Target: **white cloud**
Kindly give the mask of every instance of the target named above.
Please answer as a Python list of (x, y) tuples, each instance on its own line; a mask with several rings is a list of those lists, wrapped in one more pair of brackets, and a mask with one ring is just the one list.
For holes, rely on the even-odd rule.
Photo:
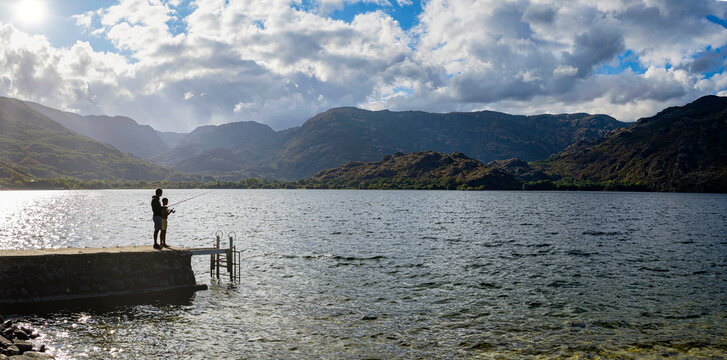
[(77, 26), (87, 29), (90, 29), (95, 15), (95, 11), (89, 11), (82, 14), (73, 15), (71, 18), (75, 20)]
[(556, 66), (554, 70), (553, 71), (553, 75), (560, 76), (574, 76), (578, 73), (578, 69), (572, 66), (563, 64), (559, 64), (561, 65)]
[[(586, 111), (608, 113), (626, 121), (649, 115), (664, 107), (684, 103), (702, 95), (723, 92), (727, 87), (727, 75), (721, 72), (707, 78), (699, 72), (722, 60), (705, 49), (715, 49), (727, 44), (727, 29), (706, 20), (706, 15), (727, 16), (727, 4), (707, 0), (658, 2), (650, 0), (593, 1), (589, 0), (558, 1), (438, 0), (425, 1), (419, 25), (407, 32), (385, 11), (395, 6), (411, 6), (411, 0), (380, 0), (362, 1), (381, 6), (381, 10), (357, 15), (350, 23), (326, 17), (331, 12), (362, 0), (320, 0), (309, 10), (290, 0), (253, 1), (195, 0), (191, 14), (179, 19), (181, 1), (122, 0), (108, 7), (74, 16), (77, 25), (86, 32), (108, 39), (118, 53), (95, 51), (86, 41), (67, 48), (53, 47), (45, 37), (28, 35), (7, 24), (0, 27), (0, 93), (86, 113), (123, 114), (163, 130), (187, 131), (208, 123), (254, 119), (280, 129), (301, 124), (306, 118), (332, 107), (353, 105), (372, 109), (419, 110), (443, 112), (488, 109), (518, 113)], [(184, 32), (178, 34), (169, 29), (169, 22), (184, 23)]]
[[(663, 106), (690, 101), (710, 85), (713, 93), (719, 85), (712, 81), (700, 91), (694, 87), (702, 76), (684, 69), (694, 56), (709, 46), (718, 48), (727, 42), (727, 30), (704, 19), (709, 14), (725, 14), (725, 7), (709, 1), (677, 2), (657, 2), (630, 0), (603, 2), (579, 0), (566, 3), (554, 1), (510, 2), (491, 0), (434, 0), (427, 3), (418, 32), (421, 36), (417, 55), (421, 62), (444, 67), (452, 80), (423, 94), (430, 97), (429, 109), (453, 107), (463, 110), (488, 108), (513, 110), (533, 108), (553, 112), (576, 108), (580, 111), (592, 111), (589, 106), (612, 107), (607, 113), (621, 115), (623, 119), (632, 120), (642, 115), (642, 107), (654, 112)], [(646, 71), (642, 74), (622, 69), (618, 59), (628, 50)], [(595, 73), (606, 65), (618, 70), (614, 73)], [(529, 105), (537, 102), (549, 104), (549, 110)], [(643, 105), (624, 112), (624, 105), (632, 103)], [(395, 105), (401, 109), (407, 105), (403, 99)]]
[(87, 110), (93, 109), (97, 112), (105, 108), (95, 108), (95, 105), (113, 99), (126, 99), (130, 93), (122, 84), (134, 77), (134, 72), (123, 57), (115, 54), (94, 52), (87, 42), (78, 42), (69, 48), (54, 48), (44, 36), (31, 36), (18, 30), (11, 25), (0, 25), (0, 43), (4, 44), (0, 50), (0, 78), (4, 87), (0, 90), (4, 95), (33, 100), (62, 109)]

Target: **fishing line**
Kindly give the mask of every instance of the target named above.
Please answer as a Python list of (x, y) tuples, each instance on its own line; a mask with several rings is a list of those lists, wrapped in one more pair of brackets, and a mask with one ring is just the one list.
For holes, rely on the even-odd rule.
[(219, 189), (215, 189), (208, 191), (201, 194), (198, 194), (194, 196), (187, 198), (173, 204), (169, 205), (168, 206), (168, 207), (172, 207), (178, 205), (182, 203), (196, 198), (210, 193)]

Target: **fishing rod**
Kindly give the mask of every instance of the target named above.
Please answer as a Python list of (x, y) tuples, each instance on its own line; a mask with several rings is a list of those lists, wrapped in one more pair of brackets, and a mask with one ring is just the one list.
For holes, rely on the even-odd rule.
[(201, 194), (198, 194), (194, 196), (187, 198), (173, 204), (167, 206), (170, 207), (175, 206), (187, 201), (194, 199), (201, 196), (205, 195), (214, 191), (218, 189), (214, 189), (209, 191), (208, 191)]

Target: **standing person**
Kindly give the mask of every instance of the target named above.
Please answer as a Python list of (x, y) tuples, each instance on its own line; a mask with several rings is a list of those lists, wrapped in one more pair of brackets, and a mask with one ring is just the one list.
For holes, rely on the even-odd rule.
[(170, 210), (168, 208), (168, 199), (163, 197), (162, 202), (162, 221), (160, 237), (160, 243), (161, 247), (170, 247), (166, 243), (167, 217), (168, 219), (169, 214), (176, 212), (174, 209)]
[(153, 235), (154, 242), (153, 249), (161, 249), (161, 246), (157, 242), (158, 233), (162, 230), (162, 214), (163, 216), (161, 201), (160, 203), (160, 198), (162, 194), (162, 188), (157, 188), (155, 193), (156, 195), (152, 197), (151, 205), (153, 213), (154, 231), (154, 237)]

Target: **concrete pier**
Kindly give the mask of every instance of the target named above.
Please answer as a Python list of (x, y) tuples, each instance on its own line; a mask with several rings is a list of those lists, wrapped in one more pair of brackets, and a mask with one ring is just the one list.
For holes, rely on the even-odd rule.
[(184, 249), (172, 248), (156, 250), (149, 246), (138, 247), (94, 248), (75, 248), (32, 250), (0, 250), (0, 305), (27, 304), (43, 302), (59, 302), (67, 300), (81, 300), (119, 296), (141, 295), (167, 291), (205, 289), (206, 285), (197, 285), (191, 266), (192, 252)]

